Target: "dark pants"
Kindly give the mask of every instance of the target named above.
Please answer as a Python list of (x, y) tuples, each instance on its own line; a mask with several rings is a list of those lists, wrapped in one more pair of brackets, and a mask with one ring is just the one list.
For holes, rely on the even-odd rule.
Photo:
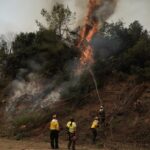
[(100, 112), (100, 117), (99, 115), (100, 119), (100, 122), (102, 126), (105, 126), (105, 111), (101, 111), (103, 112)]
[(105, 118), (103, 116), (101, 119), (100, 117), (100, 122), (103, 128), (104, 126), (105, 128)]
[(69, 142), (68, 143), (68, 148), (69, 150), (72, 146), (72, 150), (75, 150), (76, 138), (75, 134), (73, 133), (68, 133)]
[(95, 128), (91, 128), (92, 133), (93, 135), (92, 142), (93, 144), (96, 143), (97, 131)]
[(50, 133), (51, 147), (53, 149), (58, 149), (59, 148), (58, 143), (59, 132), (56, 130), (51, 130)]

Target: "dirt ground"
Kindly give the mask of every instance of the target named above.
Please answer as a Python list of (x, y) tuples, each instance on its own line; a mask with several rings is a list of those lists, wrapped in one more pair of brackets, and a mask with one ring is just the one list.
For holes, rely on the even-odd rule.
[[(44, 142), (35, 140), (22, 140), (18, 141), (10, 139), (0, 138), (0, 150), (49, 150), (51, 149), (49, 144), (48, 142)], [(93, 147), (88, 147), (88, 148), (84, 146), (77, 146), (77, 150), (99, 150)], [(66, 142), (65, 144), (60, 143), (60, 150), (67, 150), (66, 146)], [(103, 150), (105, 149), (100, 149)]]
[[(0, 138), (0, 150), (49, 150), (51, 149), (49, 144), (48, 142), (44, 142), (39, 140), (32, 139), (24, 140), (17, 141), (17, 140), (2, 138)], [(136, 146), (136, 147), (132, 145), (128, 145), (120, 144), (122, 145), (118, 144), (120, 145), (111, 145), (108, 147), (102, 148), (98, 148), (96, 145), (92, 145), (84, 146), (77, 145), (76, 150), (149, 150), (148, 146), (147, 148), (143, 148)], [(58, 149), (63, 150), (67, 150), (66, 146), (67, 144), (66, 142), (60, 143), (60, 148)]]

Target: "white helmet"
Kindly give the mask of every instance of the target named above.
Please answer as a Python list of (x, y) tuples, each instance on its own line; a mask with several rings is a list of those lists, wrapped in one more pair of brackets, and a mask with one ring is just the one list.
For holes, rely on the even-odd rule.
[(100, 108), (101, 109), (105, 108), (101, 105)]
[(101, 105), (99, 110), (100, 112), (104, 111), (104, 107), (102, 106)]

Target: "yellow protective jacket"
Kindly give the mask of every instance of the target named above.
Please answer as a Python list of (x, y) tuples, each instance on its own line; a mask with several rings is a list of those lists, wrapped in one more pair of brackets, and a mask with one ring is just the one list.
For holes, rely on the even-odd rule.
[(50, 123), (50, 128), (49, 126), (50, 130), (55, 130), (59, 131), (59, 123), (57, 119), (52, 119)]
[(93, 129), (97, 129), (95, 128), (99, 127), (99, 121), (98, 120), (94, 120), (92, 123), (91, 128)]
[(69, 121), (66, 126), (67, 127), (69, 132), (71, 133), (75, 133), (76, 131), (76, 127), (77, 127), (75, 122), (70, 123), (72, 122), (70, 121)]

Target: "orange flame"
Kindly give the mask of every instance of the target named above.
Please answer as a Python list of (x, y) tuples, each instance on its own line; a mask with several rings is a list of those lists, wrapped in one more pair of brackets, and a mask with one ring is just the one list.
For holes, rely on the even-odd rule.
[[(80, 60), (81, 65), (84, 64), (92, 64), (94, 62), (93, 59), (93, 53), (92, 48), (89, 44), (89, 43), (94, 35), (98, 30), (98, 20), (92, 16), (92, 15), (95, 10), (100, 4), (101, 1), (99, 0), (89, 0), (88, 8), (88, 12), (86, 18), (85, 16), (84, 24), (80, 31), (80, 38), (78, 42), (78, 48), (81, 48), (82, 52), (82, 54)], [(86, 39), (86, 43), (87, 41), (88, 43), (87, 47), (84, 42)]]

